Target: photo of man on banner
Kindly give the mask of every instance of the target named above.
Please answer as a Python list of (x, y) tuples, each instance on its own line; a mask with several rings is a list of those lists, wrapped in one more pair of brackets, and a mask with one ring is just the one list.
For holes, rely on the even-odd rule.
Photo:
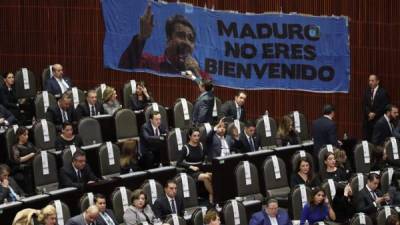
[(179, 74), (183, 71), (190, 71), (198, 77), (205, 78), (209, 78), (205, 72), (201, 71), (198, 63), (192, 56), (195, 46), (196, 33), (191, 23), (182, 15), (177, 14), (169, 17), (165, 25), (165, 29), (167, 40), (165, 50), (163, 55), (157, 56), (152, 55), (143, 51), (147, 39), (151, 36), (154, 25), (153, 16), (151, 9), (151, 5), (148, 5), (143, 16), (140, 17), (140, 30), (139, 34), (134, 35), (131, 42), (122, 55), (119, 62), (119, 68), (125, 69), (144, 68), (150, 69), (159, 72), (164, 73)]

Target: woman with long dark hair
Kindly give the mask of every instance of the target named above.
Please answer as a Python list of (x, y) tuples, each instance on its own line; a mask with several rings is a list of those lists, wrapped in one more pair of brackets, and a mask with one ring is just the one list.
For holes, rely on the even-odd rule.
[(300, 225), (304, 225), (306, 220), (307, 222), (308, 220), (308, 224), (311, 225), (315, 224), (317, 222), (323, 221), (327, 219), (334, 220), (332, 221), (336, 220), (336, 216), (335, 213), (330, 205), (329, 201), (327, 200), (325, 191), (321, 188), (317, 187), (312, 190), (312, 195), (309, 203), (305, 204), (304, 206), (301, 214)]
[(315, 176), (313, 170), (312, 165), (309, 160), (309, 159), (305, 158), (301, 158), (297, 163), (296, 172), (292, 174), (290, 184), (292, 189), (299, 185), (300, 184), (304, 184), (309, 187), (312, 188), (317, 186), (321, 184), (317, 176)]
[(332, 179), (337, 182), (346, 181), (348, 180), (347, 174), (345, 170), (341, 167), (337, 167), (335, 156), (333, 152), (329, 152), (327, 151), (324, 155), (324, 163), (325, 167), (323, 171), (321, 171), (321, 180), (323, 181), (328, 179)]

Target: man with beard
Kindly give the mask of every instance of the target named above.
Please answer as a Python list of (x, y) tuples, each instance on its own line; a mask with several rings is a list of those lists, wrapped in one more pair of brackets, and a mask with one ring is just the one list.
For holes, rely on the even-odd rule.
[(151, 6), (149, 5), (146, 9), (145, 14), (140, 19), (140, 32), (132, 38), (131, 42), (122, 55), (119, 64), (119, 68), (125, 69), (142, 68), (146, 68), (161, 72), (175, 74), (190, 70), (198, 77), (209, 78), (205, 72), (201, 71), (197, 62), (192, 56), (196, 35), (196, 34), (192, 25), (183, 15), (177, 15), (171, 16), (166, 22), (165, 28), (167, 40), (166, 47), (164, 55), (156, 56), (143, 52), (147, 40), (151, 35), (153, 27), (153, 15), (151, 11)]

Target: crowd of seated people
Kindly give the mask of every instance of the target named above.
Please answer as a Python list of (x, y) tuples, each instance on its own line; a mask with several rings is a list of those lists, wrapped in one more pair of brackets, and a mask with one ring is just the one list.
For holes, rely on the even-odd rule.
[[(348, 159), (348, 152), (340, 149), (341, 143), (336, 136), (335, 109), (332, 105), (326, 105), (323, 110), (323, 115), (313, 123), (313, 138), (318, 148), (314, 148), (313, 155), (316, 159), (319, 151), (328, 144), (333, 144), (334, 152), (327, 151), (322, 162), (323, 168), (315, 168), (308, 158), (300, 158), (293, 174), (289, 174), (291, 190), (303, 184), (313, 190), (312, 199), (304, 207), (301, 218), (301, 223), (319, 221), (327, 219), (342, 223), (348, 221), (357, 212), (363, 212), (374, 218), (379, 206), (396, 202), (400, 197), (400, 190), (397, 182), (398, 172), (394, 172), (391, 193), (380, 193), (378, 188), (380, 179), (375, 173), (368, 174), (367, 184), (357, 195), (353, 195), (354, 190), (347, 184), (354, 176), (355, 171)], [(202, 164), (215, 158), (235, 153), (243, 153), (259, 151), (262, 146), (257, 136), (255, 120), (245, 120), (245, 102), (248, 94), (240, 90), (233, 99), (224, 103), (221, 109), (223, 116), (216, 124), (211, 117), (213, 105), (210, 100), (214, 98), (213, 87), (208, 81), (199, 81), (200, 96), (195, 104), (193, 123), (200, 127), (205, 122), (210, 122), (211, 128), (204, 147), (200, 140), (200, 131), (197, 126), (187, 130), (187, 140), (179, 154), (176, 166), (180, 168), (195, 180), (204, 184), (210, 203), (214, 203), (212, 180), (212, 173), (202, 170)], [(72, 86), (71, 80), (64, 76), (62, 66), (58, 64), (52, 66), (53, 76), (47, 81), (46, 90), (57, 96), (57, 105), (48, 107), (45, 118), (56, 125), (58, 133), (55, 143), (56, 149), (62, 151), (73, 145), (77, 147), (82, 146), (82, 140), (76, 130), (76, 125), (82, 118), (105, 114), (113, 115), (122, 107), (117, 98), (116, 89), (107, 86), (99, 101), (95, 89), (87, 91), (85, 101), (74, 108), (72, 96), (68, 91)], [(28, 129), (21, 125), (16, 131), (16, 143), (13, 143), (10, 159), (11, 169), (5, 165), (0, 165), (0, 178), (1, 183), (0, 202), (15, 201), (21, 197), (34, 194), (32, 171), (32, 160), (41, 151), (30, 141)], [(121, 151), (120, 165), (122, 174), (153, 168), (160, 166), (160, 145), (166, 145), (165, 140), (171, 127), (166, 127), (162, 122), (161, 113), (152, 111), (147, 122), (140, 126), (140, 142), (130, 140), (120, 143)], [(137, 224), (132, 221), (149, 222), (172, 213), (183, 215), (183, 203), (176, 195), (176, 183), (170, 181), (164, 186), (165, 196), (155, 201), (154, 207), (150, 207), (142, 190), (136, 190), (130, 201), (131, 205), (124, 216), (126, 224)], [(387, 105), (383, 115), (377, 121), (371, 138), (379, 147), (371, 156), (372, 168), (381, 171), (388, 167), (398, 167), (400, 161), (390, 159), (384, 142), (390, 137), (395, 135), (398, 108), (393, 105)], [(78, 149), (74, 153), (70, 164), (63, 165), (59, 171), (60, 187), (76, 187), (81, 190), (88, 184), (102, 180), (91, 171), (84, 152)], [(4, 84), (1, 89), (0, 124), (6, 127), (18, 123), (21, 100), (15, 98), (12, 73), (6, 73), (4, 77)], [(280, 121), (275, 138), (277, 146), (295, 145), (301, 143), (300, 134), (295, 128), (293, 119), (289, 116), (283, 116)], [(100, 218), (104, 221), (114, 220), (114, 215), (105, 208), (104, 196), (97, 196), (96, 201), (97, 208), (91, 207), (77, 218), (89, 222), (94, 218)], [(154, 101), (143, 81), (136, 84), (136, 93), (130, 96), (132, 110), (143, 110)], [(331, 179), (343, 185), (337, 188), (335, 197), (329, 201), (321, 185)], [(261, 216), (267, 214), (271, 217), (277, 205), (272, 201), (264, 206), (271, 209), (251, 220), (256, 224)], [(244, 129), (240, 130), (235, 125), (229, 133), (227, 129), (228, 123), (237, 119), (244, 123)], [(217, 220), (218, 216), (210, 217), (209, 223)], [(390, 132), (379, 132), (387, 128)]]

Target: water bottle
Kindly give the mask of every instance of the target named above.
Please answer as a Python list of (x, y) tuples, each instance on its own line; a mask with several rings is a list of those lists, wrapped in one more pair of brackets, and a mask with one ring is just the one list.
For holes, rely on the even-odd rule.
[(223, 209), (219, 206), (218, 202), (215, 207), (215, 210), (216, 208), (217, 212), (221, 212), (222, 210)]
[(348, 140), (349, 136), (348, 138), (348, 135), (346, 131), (343, 135), (343, 140)]
[(184, 214), (184, 216), (183, 216), (185, 220), (190, 220), (191, 216), (185, 209)]

